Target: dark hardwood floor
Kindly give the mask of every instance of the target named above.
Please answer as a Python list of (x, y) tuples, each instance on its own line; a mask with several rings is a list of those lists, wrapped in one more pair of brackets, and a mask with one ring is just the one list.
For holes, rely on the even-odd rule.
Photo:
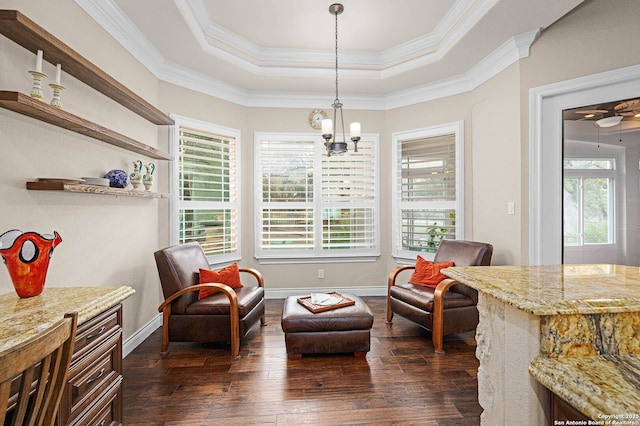
[(481, 411), (477, 401), (477, 374), (478, 362), (474, 354), (476, 348), (473, 332), (445, 337), (445, 355), (434, 355), (429, 332), (396, 315), (392, 327), (385, 324), (386, 299), (382, 297), (363, 297), (375, 315), (371, 339), (371, 350), (364, 359), (346, 355), (303, 356), (301, 360), (287, 360), (280, 320), (283, 300), (267, 300), (267, 327), (254, 327), (241, 344), (241, 359), (231, 360), (228, 346), (215, 346), (190, 343), (170, 343), (170, 355), (165, 360), (159, 357), (161, 330), (157, 331), (124, 359), (124, 421), (126, 425), (342, 425), (478, 425)]

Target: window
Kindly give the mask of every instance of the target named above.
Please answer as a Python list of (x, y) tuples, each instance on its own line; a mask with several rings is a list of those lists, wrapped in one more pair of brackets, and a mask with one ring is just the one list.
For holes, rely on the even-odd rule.
[(276, 259), (282, 260), (318, 258), (327, 259), (338, 257), (342, 260), (354, 258), (362, 259), (379, 255), (377, 160), (377, 138), (364, 136), (358, 144), (358, 153), (354, 152), (351, 143), (346, 154), (327, 157), (322, 138), (315, 134), (287, 134), (255, 133), (256, 217), (256, 257), (265, 261)]
[(433, 254), (424, 256), (424, 253), (435, 253), (442, 239), (450, 239), (463, 238), (463, 227), (464, 221), (462, 203), (464, 198), (462, 189), (463, 175), (462, 147), (463, 135), (463, 121), (423, 129), (394, 133), (392, 138), (393, 148), (393, 256), (415, 260), (417, 252), (423, 253), (423, 257), (432, 258)]
[(593, 244), (614, 244), (614, 238), (614, 198), (615, 158), (566, 158), (563, 162), (564, 173), (563, 184), (563, 193), (564, 213), (563, 228), (564, 244), (568, 246), (581, 246)]
[(238, 147), (240, 136), (240, 131), (181, 117), (173, 117), (175, 121), (171, 147), (174, 158), (172, 173), (172, 243), (199, 242), (211, 263), (219, 263), (240, 259), (239, 192), (239, 162)]

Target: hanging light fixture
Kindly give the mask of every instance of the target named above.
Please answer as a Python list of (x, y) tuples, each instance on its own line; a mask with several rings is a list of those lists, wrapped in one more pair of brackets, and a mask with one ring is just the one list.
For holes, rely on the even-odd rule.
[[(329, 6), (329, 12), (335, 16), (335, 87), (335, 99), (332, 105), (333, 111), (333, 119), (326, 119), (322, 120), (322, 136), (325, 140), (325, 144), (328, 156), (332, 154), (340, 154), (347, 151), (347, 144), (345, 135), (342, 105), (339, 99), (338, 88), (338, 15), (344, 12), (344, 5), (336, 3)], [(357, 144), (360, 139), (361, 129), (360, 123), (354, 122), (350, 124), (350, 138), (354, 143), (354, 151), (358, 153)], [(340, 121), (343, 139), (339, 140), (338, 133), (338, 117)]]
[(619, 124), (622, 121), (623, 117), (618, 115), (614, 115), (616, 116), (611, 116), (600, 119), (595, 122), (595, 125), (599, 127), (612, 127)]

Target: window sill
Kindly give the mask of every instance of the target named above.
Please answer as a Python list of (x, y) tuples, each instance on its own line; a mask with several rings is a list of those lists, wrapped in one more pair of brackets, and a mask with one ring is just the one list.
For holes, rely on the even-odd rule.
[(319, 256), (301, 258), (301, 257), (294, 258), (292, 257), (268, 257), (257, 258), (259, 264), (298, 264), (343, 263), (368, 263), (375, 262), (379, 257), (379, 255), (373, 255), (369, 256), (357, 256), (335, 257), (317, 257)]

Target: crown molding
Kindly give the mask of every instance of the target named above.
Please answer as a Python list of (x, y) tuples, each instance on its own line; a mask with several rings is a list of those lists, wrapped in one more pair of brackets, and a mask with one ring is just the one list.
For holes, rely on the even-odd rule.
[[(449, 10), (433, 32), (379, 52), (366, 52), (342, 51), (341, 56), (343, 66), (353, 69), (366, 67), (381, 71), (381, 77), (384, 78), (440, 60), (496, 4), (499, 0), (457, 0), (453, 7)], [(173, 0), (203, 51), (251, 72), (264, 75), (273, 73), (262, 69), (269, 67), (263, 64), (276, 64), (276, 69), (307, 68), (311, 64), (332, 62), (335, 56), (334, 50), (328, 51), (297, 49), (284, 49), (264, 48), (213, 22), (208, 15), (206, 8), (201, 0)], [(399, 68), (395, 68), (399, 64), (403, 65)]]
[[(246, 107), (314, 108), (325, 103), (330, 106), (332, 100), (326, 93), (296, 92), (249, 91), (187, 68), (166, 61), (159, 51), (152, 45), (112, 0), (73, 0), (82, 8), (158, 79)], [(443, 80), (383, 95), (367, 95), (341, 94), (341, 99), (350, 109), (385, 110), (406, 106), (467, 92), (475, 88), (520, 59), (528, 56), (530, 47), (541, 32), (537, 29), (513, 37), (466, 72)], [(253, 64), (250, 71), (262, 75), (297, 76), (332, 76), (334, 71), (329, 69), (284, 67), (259, 67)], [(399, 64), (382, 71), (374, 70), (342, 69), (341, 74), (347, 78), (382, 79), (408, 70), (411, 65)], [(239, 57), (213, 46), (206, 42), (204, 33), (200, 32), (197, 38), (203, 49), (211, 49), (231, 61)], [(201, 25), (197, 15), (189, 13), (190, 19), (194, 21), (189, 23), (190, 28)], [(473, 0), (458, 0), (456, 7), (468, 6)], [(490, 7), (495, 0), (486, 0), (479, 3), (484, 7)], [(187, 6), (188, 0), (174, 0), (176, 5)], [(418, 58), (413, 65), (421, 64), (426, 59)], [(475, 16), (481, 16), (483, 12), (478, 8)], [(199, 0), (192, 0), (188, 3), (198, 4)]]
[(164, 58), (161, 53), (157, 50), (113, 1), (74, 0), (76, 4), (80, 7), (109, 34), (150, 71), (157, 77), (158, 71), (162, 66), (164, 62)]

